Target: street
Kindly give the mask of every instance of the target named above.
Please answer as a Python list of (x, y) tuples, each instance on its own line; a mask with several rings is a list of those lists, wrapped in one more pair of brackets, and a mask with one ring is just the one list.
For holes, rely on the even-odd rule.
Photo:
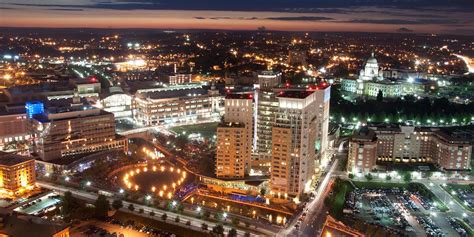
[(290, 236), (305, 237), (318, 236), (318, 232), (325, 220), (326, 214), (324, 206), (324, 200), (326, 196), (330, 190), (328, 188), (334, 172), (335, 172), (337, 167), (338, 167), (339, 159), (343, 159), (348, 155), (344, 152), (337, 152), (336, 156), (326, 169), (325, 175), (320, 177), (320, 182), (316, 190), (315, 194), (314, 199), (307, 203), (306, 207), (308, 210), (307, 215), (301, 223), (299, 228), (294, 228), (297, 222), (301, 215), (301, 214), (295, 217), (292, 222), (288, 224), (287, 228), (283, 229), (279, 232), (277, 236)]

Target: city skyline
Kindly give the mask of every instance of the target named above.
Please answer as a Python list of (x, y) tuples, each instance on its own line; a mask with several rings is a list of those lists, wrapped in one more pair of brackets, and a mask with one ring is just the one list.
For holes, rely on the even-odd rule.
[(474, 18), (471, 13), (474, 8), (474, 4), (468, 1), (459, 0), (450, 2), (421, 0), (415, 1), (399, 1), (395, 2), (375, 1), (368, 3), (361, 3), (351, 0), (327, 1), (300, 1), (296, 3), (285, 1), (260, 1), (256, 3), (249, 1), (239, 1), (239, 3), (211, 1), (204, 3), (183, 0), (179, 1), (155, 1), (151, 0), (141, 1), (94, 1), (90, 0), (72, 1), (41, 1), (21, 0), (19, 1), (1, 1), (0, 6), (0, 27), (7, 27), (86, 28), (138, 28), (161, 29), (199, 29), (222, 30), (255, 30), (264, 27), (268, 30), (285, 31), (339, 31), (421, 33), (454, 34), (473, 35)]

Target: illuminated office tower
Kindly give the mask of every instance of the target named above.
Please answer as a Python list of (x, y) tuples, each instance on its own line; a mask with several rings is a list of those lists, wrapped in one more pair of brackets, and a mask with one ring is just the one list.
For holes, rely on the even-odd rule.
[(224, 122), (220, 124), (217, 130), (216, 172), (216, 177), (227, 178), (242, 178), (249, 174), (250, 168), (250, 162), (252, 153), (253, 139), (254, 106), (253, 93), (248, 93), (244, 94), (227, 94), (225, 101), (225, 109)]
[(277, 73), (270, 71), (263, 71), (258, 76), (258, 81), (256, 97), (256, 110), (255, 133), (256, 131), (255, 140), (255, 151), (252, 163), (252, 169), (265, 173), (269, 172), (271, 161), (272, 139), (272, 128), (274, 119), (274, 115), (278, 107), (278, 101), (273, 90), (275, 88), (281, 83), (281, 73)]
[(329, 86), (323, 85), (303, 91), (285, 91), (279, 92), (277, 96), (278, 102), (278, 108), (275, 114), (275, 119), (272, 131), (272, 150), (270, 187), (272, 192), (280, 196), (300, 197), (303, 192), (309, 191), (314, 172), (317, 156), (318, 138), (321, 144), (327, 143), (327, 133), (322, 132), (328, 127), (323, 123), (327, 123), (324, 117), (326, 103), (329, 101)]

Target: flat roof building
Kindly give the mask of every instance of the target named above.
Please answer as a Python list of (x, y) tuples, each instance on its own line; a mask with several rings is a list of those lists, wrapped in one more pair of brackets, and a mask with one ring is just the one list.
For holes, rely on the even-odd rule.
[(10, 153), (0, 152), (0, 197), (13, 197), (18, 196), (34, 188), (36, 182), (35, 167), (35, 163), (34, 159)]
[(42, 160), (47, 161), (74, 155), (110, 149), (120, 148), (126, 150), (127, 148), (127, 139), (119, 137), (115, 134), (115, 120), (113, 114), (86, 104), (78, 103), (46, 108), (44, 112), (34, 114), (30, 120), (30, 131), (33, 137), (33, 150)]

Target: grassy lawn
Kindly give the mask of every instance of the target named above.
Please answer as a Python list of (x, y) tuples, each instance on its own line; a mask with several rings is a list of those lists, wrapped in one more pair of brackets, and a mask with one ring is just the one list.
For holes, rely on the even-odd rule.
[(181, 132), (186, 132), (186, 134), (196, 133), (200, 133), (203, 136), (209, 138), (215, 135), (217, 129), (218, 123), (206, 123), (202, 124), (191, 125), (179, 126), (169, 129), (179, 134), (183, 133)]
[(407, 188), (409, 184), (405, 183), (396, 183), (378, 182), (371, 182), (357, 181), (353, 181), (354, 184), (359, 188), (375, 189), (386, 188)]
[(330, 214), (335, 217), (338, 218), (342, 213), (346, 198), (347, 194), (351, 191), (352, 191), (352, 187), (350, 183), (348, 181), (336, 180), (332, 188), (333, 193), (331, 195), (326, 198), (325, 203), (329, 208), (330, 206)]

